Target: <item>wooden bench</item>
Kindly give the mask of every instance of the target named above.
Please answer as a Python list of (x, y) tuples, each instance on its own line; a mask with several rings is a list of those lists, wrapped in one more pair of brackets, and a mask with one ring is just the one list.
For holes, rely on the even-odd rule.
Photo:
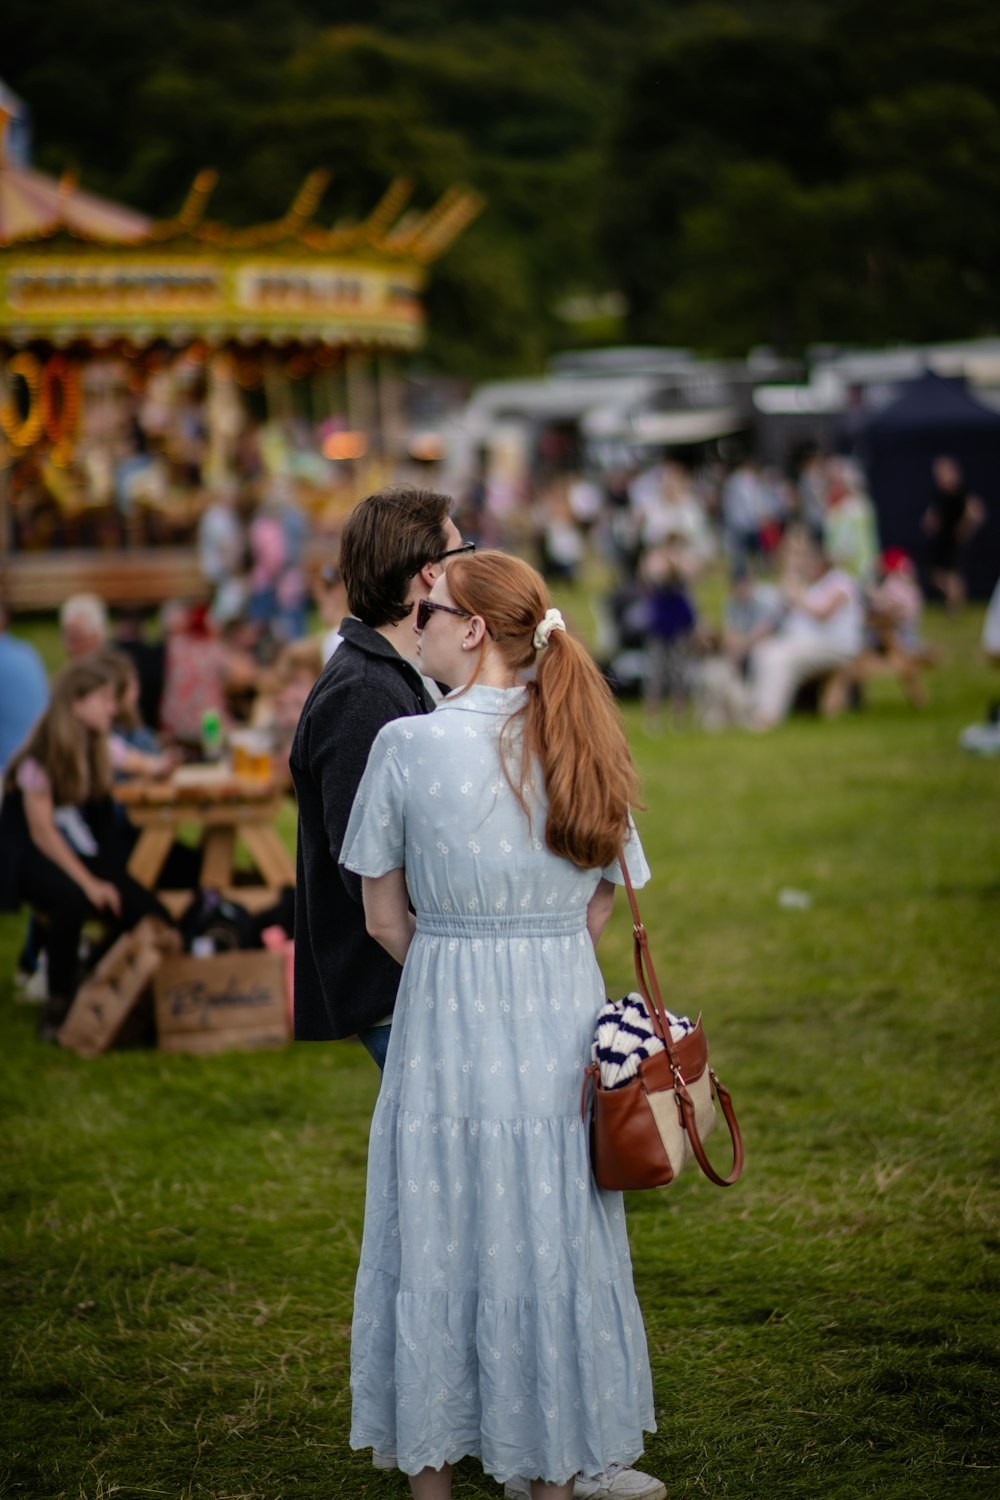
[[(11, 614), (57, 610), (66, 597), (78, 592), (94, 592), (112, 608), (159, 605), (171, 601), (207, 601), (211, 591), (200, 570), (195, 547), (159, 546), (94, 549), (79, 548), (44, 551), (0, 551), (0, 584), (4, 586)], [(313, 578), (323, 565), (336, 559), (336, 547), (325, 537), (310, 540), (303, 563), (308, 577)]]
[(163, 603), (170, 600), (205, 600), (209, 593), (193, 548), (156, 547), (127, 550), (94, 550), (80, 549), (8, 553), (4, 559), (3, 579), (11, 612), (55, 611), (69, 595), (82, 591), (96, 594), (110, 606), (140, 606)]
[(876, 624), (875, 629), (879, 642), (878, 647), (866, 650), (843, 667), (825, 678), (820, 689), (820, 712), (826, 717), (833, 717), (844, 711), (851, 699), (866, 681), (876, 678), (892, 678), (898, 681), (907, 700), (916, 708), (924, 708), (929, 700), (923, 674), (937, 663), (937, 655), (927, 647), (915, 652), (905, 650), (890, 626)]

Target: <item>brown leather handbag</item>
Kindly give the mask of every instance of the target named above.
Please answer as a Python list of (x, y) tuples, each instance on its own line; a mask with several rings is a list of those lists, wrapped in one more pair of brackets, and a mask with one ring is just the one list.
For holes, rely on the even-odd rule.
[[(708, 1063), (708, 1047), (699, 1016), (694, 1029), (678, 1041), (672, 1041), (670, 1020), (660, 992), (636, 898), (625, 863), (620, 861), (633, 918), (634, 958), (638, 988), (656, 1034), (664, 1047), (640, 1062), (636, 1076), (615, 1088), (603, 1088), (597, 1062), (585, 1069), (580, 1111), (585, 1120), (589, 1093), (592, 1099), (590, 1137), (592, 1166), (598, 1185), (611, 1191), (661, 1187), (674, 1181), (692, 1155), (708, 1179), (719, 1186), (733, 1185), (741, 1175), (744, 1163), (743, 1142), (730, 1095)], [(716, 1122), (715, 1099), (719, 1103), (732, 1140), (733, 1164), (729, 1176), (722, 1177), (709, 1162), (702, 1142)]]

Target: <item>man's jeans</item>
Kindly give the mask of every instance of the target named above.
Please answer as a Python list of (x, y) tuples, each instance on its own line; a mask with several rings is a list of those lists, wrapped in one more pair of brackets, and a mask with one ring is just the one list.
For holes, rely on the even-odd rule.
[(371, 1027), (359, 1033), (359, 1038), (379, 1068), (381, 1073), (384, 1069), (391, 1028), (389, 1024)]

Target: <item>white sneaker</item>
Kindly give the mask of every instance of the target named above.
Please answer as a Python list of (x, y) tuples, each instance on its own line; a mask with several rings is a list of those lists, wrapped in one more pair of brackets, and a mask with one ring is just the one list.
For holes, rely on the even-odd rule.
[(1000, 723), (984, 723), (970, 726), (962, 731), (959, 738), (962, 748), (982, 755), (1000, 755)]
[(386, 1454), (373, 1449), (372, 1454), (372, 1459), (373, 1467), (380, 1470), (394, 1470), (398, 1467), (397, 1462), (396, 1454)]
[[(667, 1490), (661, 1481), (636, 1469), (619, 1464), (611, 1464), (603, 1473), (593, 1476), (577, 1475), (574, 1485), (574, 1500), (665, 1500)], [(505, 1484), (504, 1493), (508, 1500), (530, 1500), (530, 1480), (517, 1476)]]
[(19, 1003), (34, 1004), (43, 1004), (48, 997), (47, 957), (43, 952), (38, 958), (35, 971), (30, 975), (19, 970), (16, 979), (15, 998)]

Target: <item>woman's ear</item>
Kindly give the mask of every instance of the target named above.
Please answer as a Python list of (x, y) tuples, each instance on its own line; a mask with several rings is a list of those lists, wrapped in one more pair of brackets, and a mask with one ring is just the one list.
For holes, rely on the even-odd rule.
[(484, 619), (480, 616), (474, 615), (468, 620), (463, 638), (463, 648), (468, 649), (474, 649), (479, 647), (486, 637), (487, 631)]

